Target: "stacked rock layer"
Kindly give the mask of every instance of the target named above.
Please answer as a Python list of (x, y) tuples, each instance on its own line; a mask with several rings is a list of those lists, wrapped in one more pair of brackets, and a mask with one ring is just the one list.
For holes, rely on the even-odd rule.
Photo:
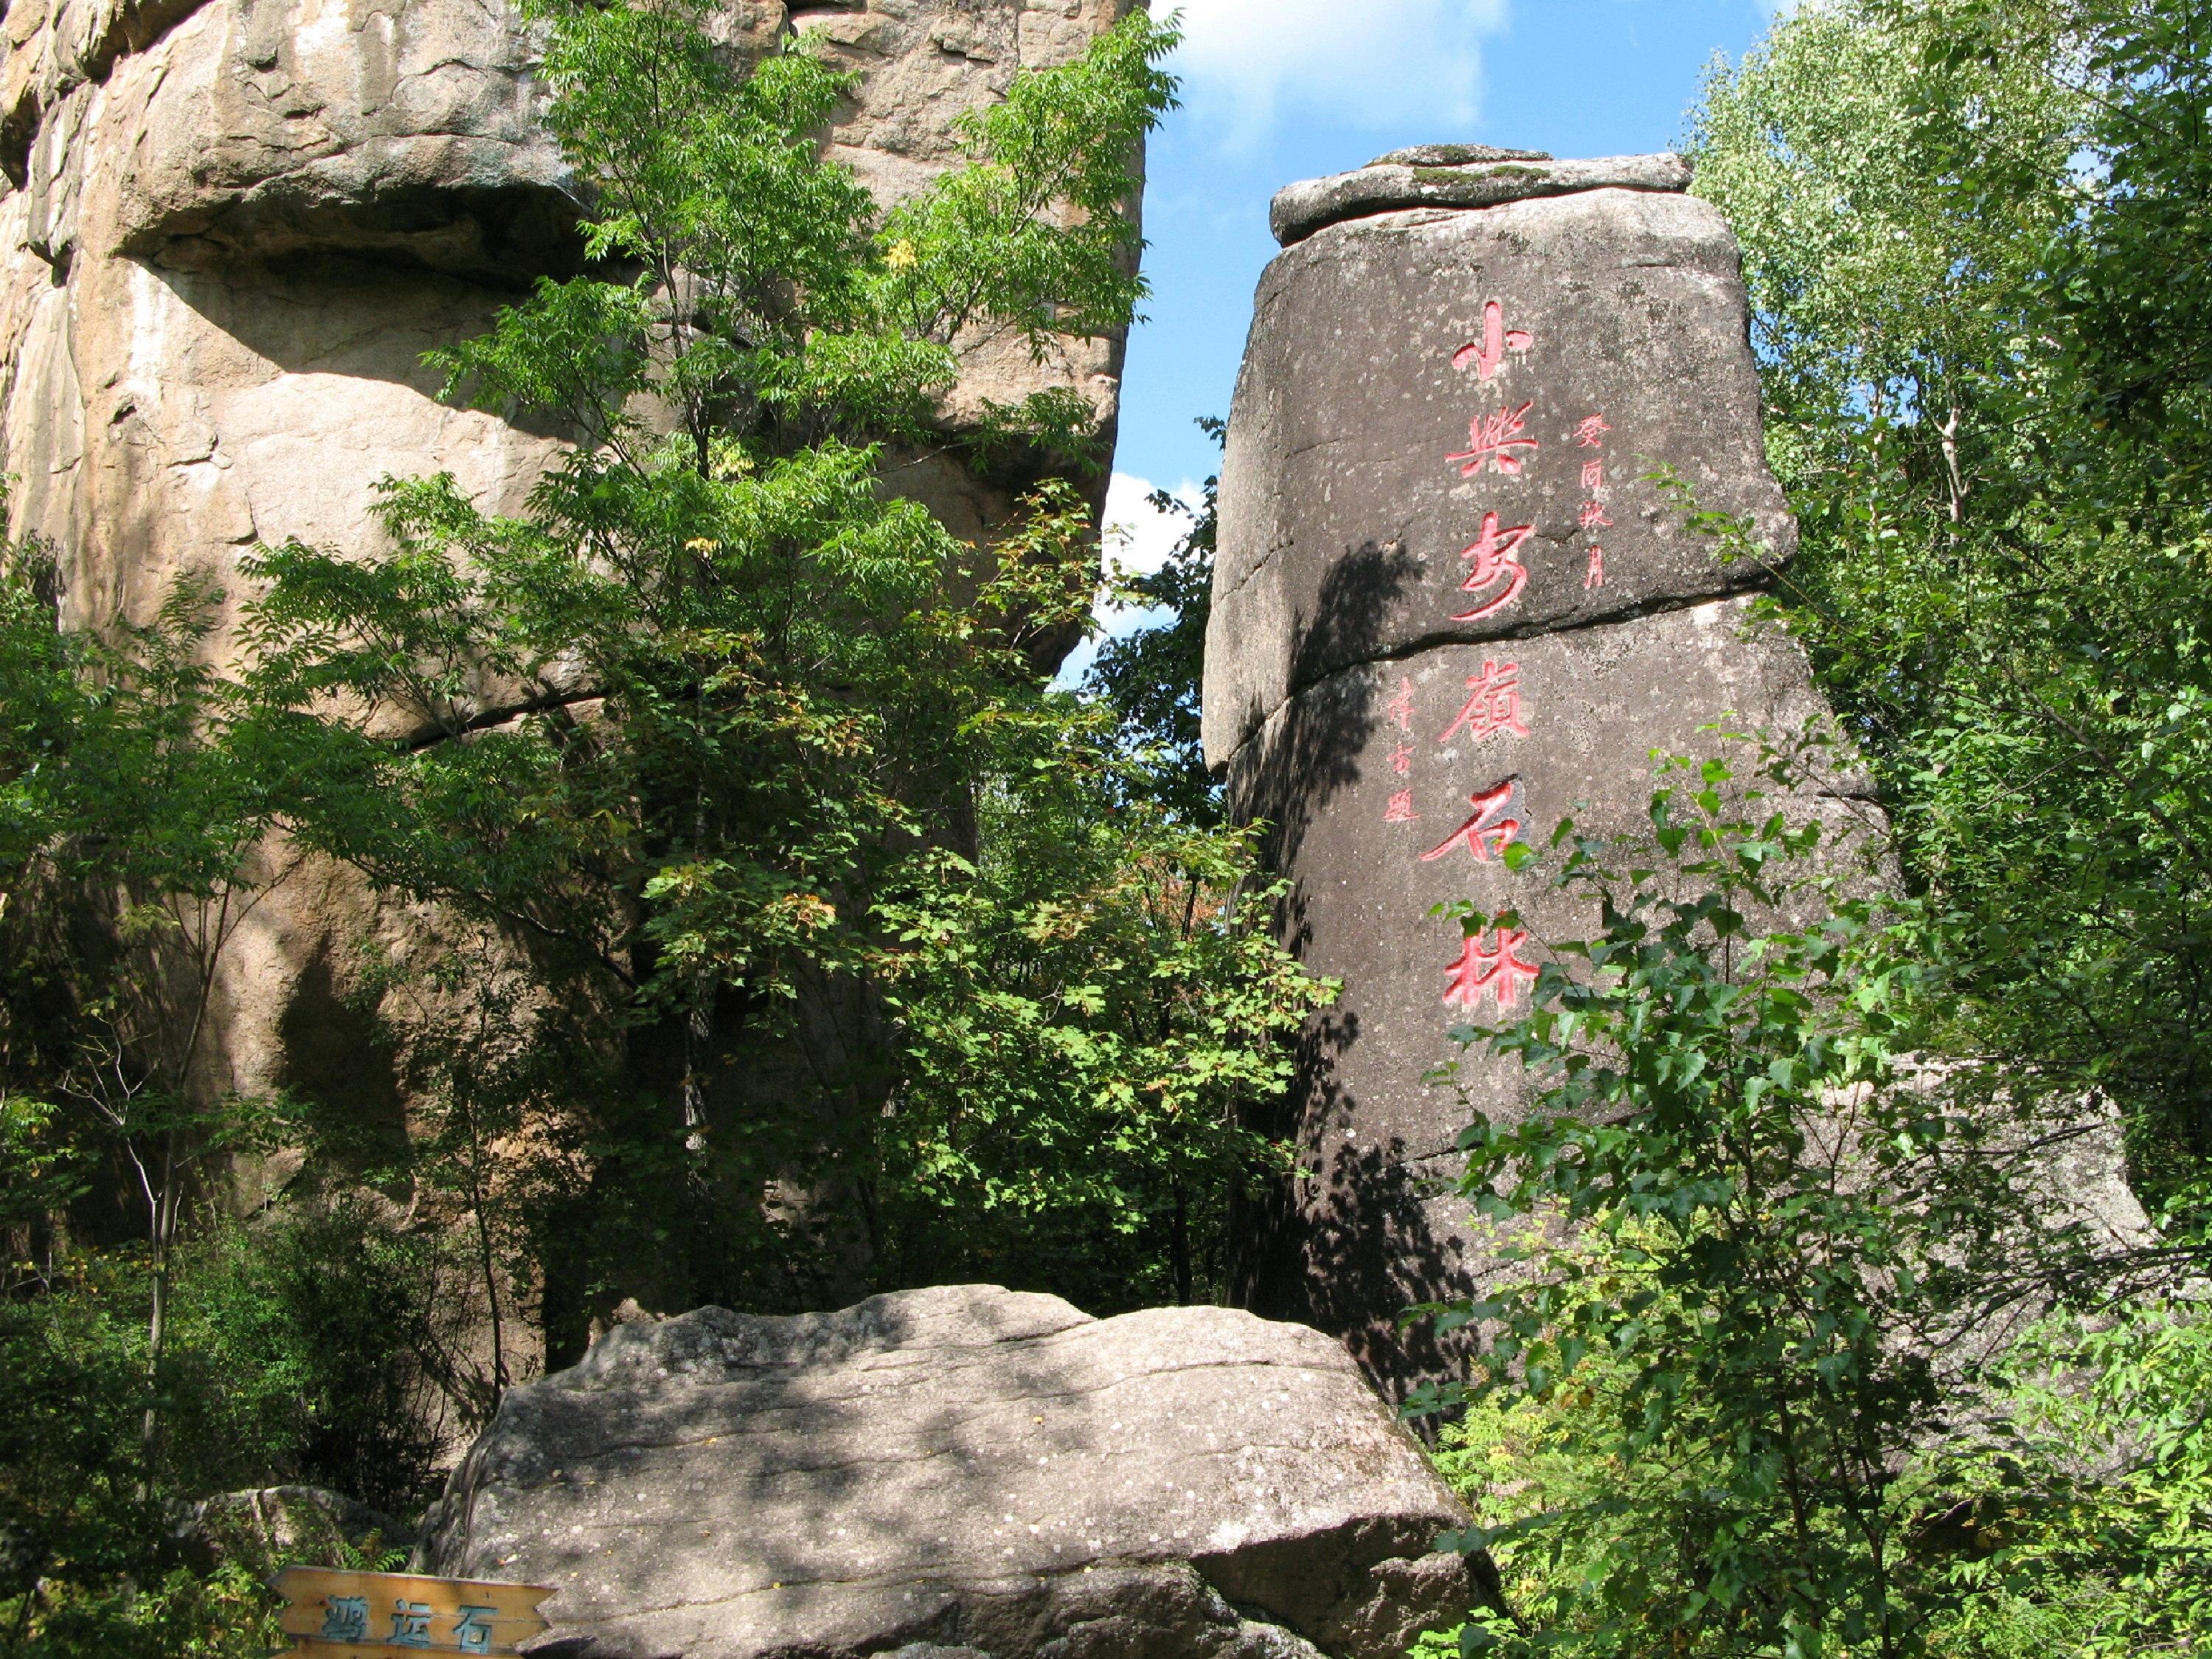
[[(1378, 1382), (1401, 1386), (1441, 1359), (1395, 1322), (1410, 1304), (1463, 1292), (1482, 1279), (1484, 1250), (1448, 1185), (1468, 1108), (1425, 1077), (1453, 1055), (1450, 1027), (1507, 1022), (1524, 1008), (1547, 940), (1589, 937), (1595, 918), (1535, 869), (1508, 870), (1507, 845), (1547, 842), (1559, 819), (1610, 834), (1644, 819), (1660, 753), (1711, 753), (1711, 726), (1796, 728), (1824, 712), (1796, 645), (1749, 628), (1749, 597), (1794, 550), (1795, 526), (1765, 463), (1736, 243), (1715, 210), (1684, 194), (1689, 169), (1673, 155), (1555, 163), (1535, 155), (1431, 147), (1282, 191), (1273, 217), (1286, 248), (1263, 275), (1229, 430), (1204, 695), (1206, 747), (1241, 816), (1269, 820), (1276, 867), (1293, 879), (1285, 934), (1312, 971), (1343, 981), (1343, 997), (1312, 1024), (1288, 1124), (1304, 1163), (1246, 1231), (1241, 1294), (1250, 1307), (1344, 1334)], [(1526, 1088), (1517, 1066), (1474, 1054), (1459, 1073), (1476, 1110), (1510, 1115)], [(1733, 515), (1759, 551), (1725, 562), (1662, 479), (1686, 485), (1698, 512)], [(1523, 919), (1470, 935), (1433, 908), (1458, 899)]]

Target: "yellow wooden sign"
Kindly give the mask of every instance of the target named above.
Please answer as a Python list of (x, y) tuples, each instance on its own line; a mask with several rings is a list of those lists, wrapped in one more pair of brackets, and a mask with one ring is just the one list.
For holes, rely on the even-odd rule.
[(288, 1602), (281, 1626), (294, 1640), (293, 1654), (319, 1659), (420, 1659), (428, 1655), (514, 1655), (521, 1643), (548, 1627), (537, 1605), (555, 1592), (552, 1587), (295, 1566), (279, 1571), (270, 1583)]

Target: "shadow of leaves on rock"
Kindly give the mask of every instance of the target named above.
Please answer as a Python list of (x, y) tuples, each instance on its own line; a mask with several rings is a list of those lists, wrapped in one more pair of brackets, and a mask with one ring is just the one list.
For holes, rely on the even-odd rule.
[(1439, 1342), (1426, 1323), (1401, 1328), (1398, 1316), (1417, 1304), (1466, 1293), (1468, 1280), (1461, 1239), (1437, 1231), (1431, 1206), (1443, 1191), (1401, 1137), (1356, 1141), (1346, 1133), (1358, 1122), (1357, 1103), (1338, 1078), (1339, 1060), (1360, 1035), (1357, 1012), (1334, 1009), (1316, 1017), (1302, 1037), (1298, 1085), (1264, 1127), (1297, 1141), (1299, 1170), (1244, 1200), (1235, 1230), (1243, 1253), (1233, 1265), (1232, 1285), (1237, 1302), (1265, 1317), (1297, 1320), (1339, 1337), (1386, 1399), (1401, 1402), (1420, 1380), (1459, 1373), (1463, 1357), (1456, 1347)]
[(1400, 542), (1370, 543), (1347, 551), (1324, 575), (1311, 614), (1293, 619), (1290, 687), (1293, 696), (1335, 672), (1389, 655), (1393, 634), (1387, 625), (1407, 592), (1419, 583), (1422, 563)]
[(1158, 1310), (1093, 1322), (1056, 1298), (972, 1285), (882, 1295), (838, 1313), (773, 1319), (705, 1309), (677, 1321), (615, 1331), (575, 1370), (513, 1390), (429, 1522), (420, 1564), (431, 1571), (554, 1584), (553, 1636), (533, 1650), (568, 1659), (685, 1653), (861, 1655), (920, 1640), (1032, 1659), (1080, 1628), (1123, 1632), (1122, 1650), (1164, 1659), (1202, 1659), (1239, 1634), (1239, 1617), (1282, 1620), (1352, 1659), (1383, 1659), (1469, 1603), (1475, 1588), (1463, 1577), (1407, 1572), (1452, 1511), (1407, 1497), (1419, 1465), (1352, 1406), (1362, 1391), (1322, 1342), (1215, 1309)]

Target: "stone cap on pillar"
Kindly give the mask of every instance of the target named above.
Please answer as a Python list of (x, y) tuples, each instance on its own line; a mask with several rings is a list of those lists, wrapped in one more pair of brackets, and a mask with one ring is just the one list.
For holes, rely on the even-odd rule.
[(1486, 145), (1420, 145), (1393, 151), (1354, 171), (1291, 184), (1273, 197), (1270, 226), (1279, 244), (1286, 248), (1332, 223), (1401, 210), (1419, 208), (1483, 208), (1510, 202), (1610, 188), (1678, 193), (1687, 190), (1693, 172), (1688, 160), (1674, 153), (1559, 161), (1542, 152), (1496, 149)]

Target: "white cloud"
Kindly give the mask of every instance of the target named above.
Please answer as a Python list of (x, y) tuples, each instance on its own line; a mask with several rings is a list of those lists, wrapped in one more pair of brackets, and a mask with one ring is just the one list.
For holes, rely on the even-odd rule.
[(1349, 127), (1370, 129), (1416, 120), (1442, 140), (1462, 136), (1479, 116), (1483, 40), (1504, 26), (1509, 0), (1374, 0), (1348, 8), (1342, 0), (1181, 0), (1186, 40), (1170, 65), (1185, 77), (1184, 101), (1202, 122), (1210, 116), (1232, 149), (1256, 146), (1283, 114), (1304, 106)]
[[(1157, 486), (1142, 477), (1117, 471), (1110, 476), (1104, 512), (1104, 558), (1129, 575), (1150, 574), (1160, 569), (1190, 527), (1191, 519), (1153, 507), (1148, 500)], [(1118, 637), (1166, 621), (1169, 613), (1163, 609), (1114, 606), (1102, 596), (1094, 605), (1094, 615), (1108, 635)], [(1097, 654), (1097, 640), (1088, 640), (1078, 646), (1063, 665), (1054, 682), (1064, 689), (1077, 686)], [(1202, 501), (1201, 486), (1187, 478), (1170, 493), (1196, 512)]]
[[(1132, 575), (1150, 574), (1158, 571), (1190, 528), (1191, 520), (1179, 514), (1160, 511), (1150, 503), (1157, 486), (1144, 477), (1118, 471), (1111, 474), (1104, 509), (1107, 556)], [(1195, 513), (1203, 501), (1200, 485), (1187, 478), (1170, 493)]]

